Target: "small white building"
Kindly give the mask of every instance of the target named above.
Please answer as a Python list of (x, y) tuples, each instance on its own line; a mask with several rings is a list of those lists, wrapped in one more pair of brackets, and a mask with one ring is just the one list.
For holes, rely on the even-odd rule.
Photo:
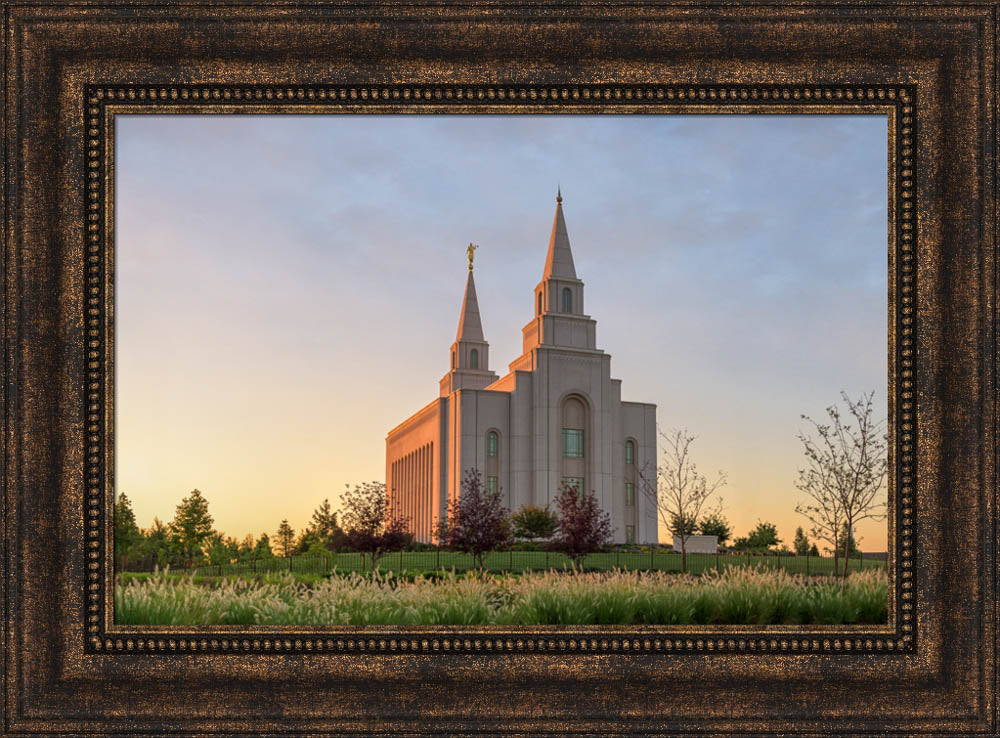
[(513, 512), (526, 503), (543, 507), (553, 502), (563, 484), (572, 484), (595, 495), (612, 520), (615, 543), (658, 543), (656, 503), (640, 490), (639, 471), (646, 467), (655, 479), (656, 451), (656, 405), (621, 400), (621, 380), (611, 377), (611, 356), (596, 346), (596, 321), (584, 312), (584, 283), (577, 277), (559, 194), (542, 277), (532, 294), (533, 317), (522, 330), (523, 349), (502, 378), (490, 369), (489, 346), (484, 336), (470, 258), (468, 276), (456, 340), (450, 348), (450, 370), (440, 381), (439, 396), (388, 433), (386, 440), (386, 483), (393, 512), (408, 519), (418, 541), (433, 541), (436, 523), (446, 517), (449, 501), (460, 494), (460, 484), (468, 469), (478, 469), (490, 489), (500, 489), (505, 506)]
[[(708, 535), (687, 535), (684, 543), (686, 553), (709, 554), (715, 554), (718, 549), (718, 536)], [(681, 535), (673, 534), (673, 550), (679, 553), (682, 549)]]

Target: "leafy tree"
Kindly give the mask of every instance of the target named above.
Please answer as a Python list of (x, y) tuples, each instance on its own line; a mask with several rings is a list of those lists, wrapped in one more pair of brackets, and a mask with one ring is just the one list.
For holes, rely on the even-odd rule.
[(782, 542), (777, 536), (777, 530), (775, 525), (770, 523), (758, 521), (757, 526), (745, 537), (737, 538), (734, 542), (734, 548), (753, 550), (769, 550), (772, 546), (776, 546)]
[(158, 517), (154, 517), (151, 526), (142, 532), (142, 538), (139, 544), (139, 551), (141, 556), (150, 558), (157, 566), (164, 567), (174, 562), (176, 540), (172, 535), (168, 526), (163, 523)]
[(252, 534), (248, 533), (238, 544), (238, 558), (242, 561), (252, 558), (256, 547), (256, 542)]
[[(639, 475), (641, 488), (648, 499), (654, 503), (661, 521), (671, 532), (676, 528), (685, 531), (696, 525), (705, 504), (726, 481), (726, 474), (720, 471), (713, 482), (699, 472), (691, 456), (691, 446), (696, 437), (688, 434), (687, 430), (675, 430), (669, 435), (661, 431), (664, 442), (660, 461), (655, 470), (648, 471), (644, 469)], [(678, 533), (681, 543), (682, 571), (686, 571), (686, 544), (689, 533)]]
[(728, 520), (724, 517), (720, 509), (706, 515), (701, 521), (698, 526), (698, 532), (702, 535), (716, 536), (718, 540), (718, 545), (723, 545), (732, 536), (732, 529)]
[[(800, 470), (796, 486), (810, 498), (808, 502), (797, 506), (796, 511), (811, 521), (813, 537), (827, 542), (844, 554), (843, 577), (847, 575), (850, 538), (858, 522), (865, 519), (885, 519), (888, 436), (885, 431), (885, 420), (877, 421), (872, 419), (874, 392), (862, 395), (858, 401), (852, 401), (845, 392), (840, 392), (848, 411), (843, 415), (836, 405), (827, 408), (829, 423), (820, 423), (803, 414), (802, 418), (813, 424), (814, 437), (799, 434), (807, 461), (807, 467)], [(849, 535), (840, 535), (845, 524)]]
[(229, 564), (238, 557), (238, 543), (233, 539), (226, 536), (220, 532), (214, 532), (208, 542), (208, 552), (209, 560), (212, 565), (224, 565)]
[(837, 552), (843, 555), (846, 550), (846, 556), (858, 558), (861, 553), (857, 546), (853, 534), (849, 535), (846, 521), (842, 526), (841, 530), (838, 536), (836, 548)]
[(294, 539), (294, 531), (289, 524), (287, 519), (283, 519), (277, 531), (276, 538), (279, 554), (283, 557), (287, 557), (291, 555), (292, 551), (292, 546)]
[(533, 541), (538, 538), (547, 539), (553, 536), (558, 528), (558, 519), (547, 507), (543, 508), (527, 504), (521, 507), (510, 519), (514, 537)]
[(200, 559), (203, 554), (205, 545), (212, 533), (213, 518), (208, 511), (208, 503), (199, 490), (195, 489), (176, 506), (175, 517), (170, 525), (171, 532), (177, 540), (184, 560), (188, 566), (196, 559)]
[(308, 529), (327, 549), (332, 550), (345, 544), (345, 535), (337, 519), (337, 513), (333, 511), (328, 499), (324, 499), (313, 513), (310, 525)]
[(809, 555), (810, 549), (810, 543), (801, 526), (796, 528), (793, 544), (794, 551), (796, 555), (803, 556)]
[(820, 554), (817, 546), (814, 542), (809, 549), (809, 556), (814, 556), (818, 557)]
[(274, 554), (270, 545), (270, 540), (267, 534), (263, 533), (257, 542), (254, 549), (254, 559), (266, 559), (273, 558)]
[(748, 537), (748, 543), (749, 547), (757, 549), (768, 549), (781, 543), (781, 539), (778, 538), (776, 526), (771, 523), (758, 521), (757, 526), (751, 531)]
[(567, 485), (563, 486), (556, 500), (559, 523), (558, 531), (552, 543), (552, 548), (571, 557), (575, 567), (579, 567), (585, 555), (599, 550), (610, 541), (612, 528), (609, 515), (601, 509), (594, 494), (579, 493), (576, 486)]
[(698, 527), (696, 519), (689, 515), (683, 516), (675, 513), (671, 515), (669, 530), (674, 535), (687, 537), (696, 534)]
[(130, 556), (141, 543), (142, 535), (137, 525), (135, 516), (130, 501), (122, 491), (117, 497), (114, 508), (114, 544), (116, 557)]
[(348, 484), (342, 496), (343, 519), (347, 546), (371, 557), (373, 571), (379, 556), (387, 552), (402, 549), (412, 540), (407, 519), (391, 516), (384, 482), (366, 482), (351, 488)]
[(445, 536), (440, 536), (441, 542), (448, 548), (472, 554), (476, 561), (478, 568), (482, 569), (484, 553), (494, 550), (501, 550), (511, 543), (511, 529), (506, 510), (502, 507), (500, 488), (492, 492), (486, 489), (479, 470), (469, 469), (462, 483), (460, 495), (449, 503), (447, 520), (441, 530)]

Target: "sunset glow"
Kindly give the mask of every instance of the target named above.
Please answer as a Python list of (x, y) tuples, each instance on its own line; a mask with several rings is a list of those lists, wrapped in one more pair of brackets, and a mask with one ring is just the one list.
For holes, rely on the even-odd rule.
[[(475, 284), (491, 363), (500, 375), (521, 352), (521, 328), (533, 314), (533, 290), (541, 275), (559, 185), (577, 272), (587, 288), (586, 312), (597, 321), (597, 345), (612, 355), (612, 376), (624, 379), (623, 399), (655, 403), (662, 429), (685, 427), (697, 436), (693, 451), (701, 471), (729, 473), (721, 497), (735, 536), (743, 536), (760, 520), (774, 522), (785, 545), (807, 521), (793, 511), (804, 495), (793, 486), (804, 457), (797, 435), (845, 390), (853, 397), (874, 390), (881, 418), (887, 405), (887, 124), (884, 116), (119, 116), (116, 123), (116, 488), (131, 498), (139, 526), (171, 519), (178, 501), (196, 487), (208, 498), (216, 528), (234, 537), (274, 532), (284, 517), (298, 533), (324, 497), (337, 506), (344, 485), (385, 478), (385, 433), (436, 396), (455, 336), (467, 273), (466, 246), (475, 241)], [(866, 521), (857, 531), (861, 550), (885, 552), (887, 523)]]

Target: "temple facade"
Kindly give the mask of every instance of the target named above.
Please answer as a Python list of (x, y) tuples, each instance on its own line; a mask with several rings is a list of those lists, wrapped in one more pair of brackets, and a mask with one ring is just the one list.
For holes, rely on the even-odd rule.
[(450, 349), (450, 369), (440, 381), (438, 397), (390, 431), (386, 439), (386, 484), (393, 513), (408, 518), (417, 541), (432, 542), (437, 523), (446, 517), (449, 501), (459, 495), (466, 470), (477, 469), (490, 489), (499, 489), (505, 506), (513, 513), (525, 503), (554, 509), (554, 501), (564, 483), (594, 494), (611, 517), (615, 543), (658, 543), (656, 503), (642, 492), (638, 470), (649, 469), (655, 479), (656, 453), (656, 405), (621, 400), (621, 380), (611, 377), (611, 356), (596, 346), (596, 321), (585, 313), (584, 286), (576, 272), (559, 193), (541, 282), (534, 287), (531, 320), (522, 328), (523, 350), (501, 378), (491, 369), (489, 346), (484, 336), (473, 274), (473, 245), (469, 249), (469, 268), (456, 339)]

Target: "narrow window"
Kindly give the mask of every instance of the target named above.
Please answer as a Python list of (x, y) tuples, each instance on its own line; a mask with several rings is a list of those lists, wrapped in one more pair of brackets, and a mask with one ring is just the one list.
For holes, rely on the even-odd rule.
[(625, 499), (626, 505), (631, 506), (635, 506), (635, 484), (627, 482), (625, 484)]
[(631, 465), (635, 463), (635, 448), (634, 444), (631, 440), (626, 442), (625, 449), (625, 462), (627, 465)]
[(454, 369), (456, 368), (456, 352), (453, 350), (451, 354), (451, 368)]
[(494, 431), (490, 431), (487, 436), (487, 456), (492, 457), (496, 457), (498, 454), (498, 434)]
[(543, 311), (543, 292), (540, 291), (538, 294), (538, 306), (537, 315), (541, 315)]
[(580, 458), (584, 456), (583, 441), (584, 430), (576, 429), (562, 428), (563, 452), (563, 456), (570, 458)]
[(470, 368), (474, 369), (478, 369), (479, 363), (478, 349), (472, 349), (470, 353)]
[(498, 485), (498, 480), (496, 476), (487, 476), (487, 491), (491, 494), (496, 494)]
[(635, 526), (631, 525), (625, 526), (626, 540), (626, 544), (635, 544)]
[(571, 312), (572, 308), (572, 294), (570, 288), (567, 287), (562, 290), (562, 312)]
[(567, 486), (575, 488), (578, 494), (582, 494), (584, 479), (580, 477), (562, 477), (562, 486)]

